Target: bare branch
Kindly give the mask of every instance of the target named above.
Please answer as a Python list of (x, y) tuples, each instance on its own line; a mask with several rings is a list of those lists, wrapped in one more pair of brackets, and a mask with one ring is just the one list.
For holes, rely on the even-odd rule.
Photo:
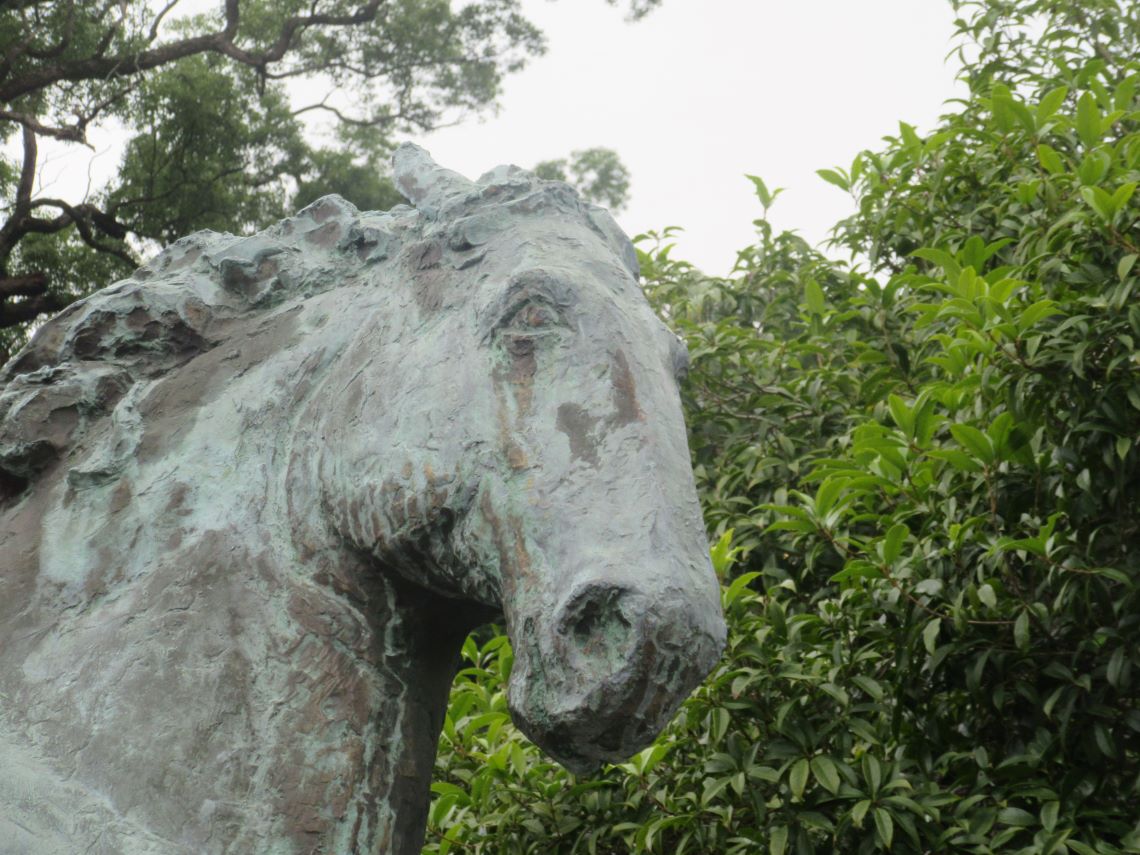
[(59, 208), (64, 212), (52, 219), (25, 217), (20, 225), (21, 233), (56, 233), (74, 224), (83, 242), (97, 251), (114, 256), (133, 266), (138, 266), (138, 261), (122, 247), (100, 241), (92, 229), (92, 225), (112, 237), (124, 237), (127, 233), (125, 228), (103, 212), (87, 204), (73, 206), (61, 200), (37, 200), (37, 206), (48, 205)]
[(131, 76), (192, 55), (207, 52), (221, 53), (242, 64), (262, 70), (269, 64), (279, 61), (291, 48), (298, 33), (313, 26), (346, 27), (356, 26), (373, 20), (384, 0), (371, 0), (351, 15), (315, 14), (290, 17), (284, 22), (274, 43), (266, 50), (252, 52), (239, 47), (233, 41), (238, 31), (240, 0), (226, 0), (226, 24), (221, 32), (192, 37), (135, 53), (109, 57), (95, 56), (37, 68), (18, 78), (0, 84), (0, 103), (5, 103), (61, 81), (76, 81)]
[(22, 165), (21, 176), (16, 193), (15, 206), (17, 210), (22, 208), (26, 210), (30, 202), (34, 184), (36, 165), (38, 154), (38, 146), (36, 134), (32, 129), (25, 125), (22, 131), (24, 160)]
[(33, 320), (41, 315), (57, 311), (63, 307), (61, 301), (53, 295), (45, 293), (24, 299), (16, 303), (0, 302), (0, 328), (10, 327)]
[[(343, 27), (356, 26), (373, 20), (378, 10), (385, 0), (371, 0), (351, 15), (320, 14), (315, 12), (316, 3), (312, 4), (310, 14), (303, 16), (291, 16), (283, 23), (277, 39), (272, 46), (262, 52), (250, 52), (238, 47), (231, 42), (221, 48), (221, 52), (239, 62), (255, 68), (264, 69), (267, 65), (281, 60), (293, 46), (293, 40), (297, 34), (308, 28), (316, 26)], [(227, 20), (232, 6), (234, 12), (233, 25), (236, 32), (238, 0), (227, 0)]]
[(239, 24), (240, 8), (240, 0), (226, 0), (225, 7), (225, 13), (226, 25), (222, 35), (228, 40), (232, 40), (237, 33)]
[(124, 239), (128, 233), (127, 227), (120, 223), (110, 214), (89, 203), (82, 203), (74, 206), (61, 199), (35, 199), (30, 206), (32, 209), (42, 207), (54, 207), (64, 211), (65, 215), (76, 221), (88, 221), (105, 234), (116, 239)]
[(98, 251), (118, 258), (134, 268), (139, 266), (139, 261), (133, 257), (130, 253), (121, 247), (99, 241), (92, 231), (87, 221), (77, 218), (74, 223), (81, 238), (89, 247)]
[(157, 37), (162, 23), (168, 13), (177, 6), (180, 0), (170, 0), (157, 14), (152, 22), (147, 38), (147, 44), (153, 43)]
[(46, 290), (48, 282), (47, 277), (44, 273), (33, 273), (24, 275), (9, 277), (0, 277), (0, 300), (14, 296), (31, 296), (42, 293)]
[(291, 111), (292, 117), (316, 110), (328, 112), (335, 116), (341, 123), (361, 127), (370, 127), (395, 122), (400, 118), (399, 114), (379, 116), (371, 119), (356, 118), (345, 114), (340, 110), (322, 101)]
[(32, 191), (34, 186), (38, 153), (36, 133), (25, 125), (23, 131), (23, 148), (24, 158), (13, 204), (10, 216), (0, 229), (0, 273), (4, 270), (8, 258), (19, 239), (22, 222), (30, 209)]
[(35, 133), (64, 141), (77, 142), (87, 144), (84, 132), (80, 125), (68, 127), (54, 127), (43, 124), (34, 116), (7, 110), (0, 110), (0, 120), (7, 120), (16, 122)]

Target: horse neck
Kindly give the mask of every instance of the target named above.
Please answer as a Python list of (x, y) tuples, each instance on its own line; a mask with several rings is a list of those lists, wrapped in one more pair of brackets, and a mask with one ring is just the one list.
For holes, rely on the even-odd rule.
[[(271, 840), (289, 841), (299, 851), (418, 853), (423, 831), (435, 748), (469, 611), (384, 573), (315, 530), (307, 547), (290, 528), (289, 500), (288, 462), (293, 457), (291, 416), (297, 388), (273, 385), (286, 372), (298, 372), (302, 384), (317, 378), (294, 365), (261, 369), (256, 344), (246, 341), (238, 357), (221, 348), (150, 388), (138, 401), (140, 431), (128, 461), (113, 479), (75, 479), (62, 468), (37, 486), (27, 501), (38, 510), (13, 523), (17, 534), (34, 530), (24, 572), (26, 598), (1, 633), (0, 714), (44, 765), (37, 774), (49, 791), (64, 780), (93, 804), (126, 805), (150, 835), (173, 840), (230, 836), (233, 851), (257, 850)], [(191, 760), (191, 773), (156, 786), (144, 770), (183, 768)], [(219, 825), (205, 805), (225, 805), (236, 817)], [(162, 723), (160, 731), (140, 732), (139, 722)], [(313, 352), (295, 355), (302, 369)], [(195, 808), (171, 812), (172, 803)]]

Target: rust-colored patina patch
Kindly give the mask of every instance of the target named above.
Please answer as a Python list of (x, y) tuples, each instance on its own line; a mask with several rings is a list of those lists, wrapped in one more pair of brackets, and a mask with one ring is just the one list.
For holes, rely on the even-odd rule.
[(616, 422), (621, 425), (644, 420), (644, 415), (637, 398), (635, 381), (628, 362), (623, 350), (619, 349), (614, 354), (611, 370), (611, 381), (613, 392), (613, 401), (616, 413)]
[(593, 433), (599, 421), (578, 404), (565, 403), (559, 406), (557, 413), (556, 427), (568, 437), (572, 459), (581, 460), (593, 466), (598, 465), (598, 439)]

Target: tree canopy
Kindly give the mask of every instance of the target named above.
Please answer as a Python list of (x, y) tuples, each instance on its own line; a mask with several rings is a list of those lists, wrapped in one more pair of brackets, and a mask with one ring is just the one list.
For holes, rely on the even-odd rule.
[[(834, 228), (828, 255), (759, 218), (757, 242), (740, 253), (733, 276), (710, 278), (674, 256), (669, 230), (640, 240), (644, 285), (657, 308), (686, 338), (694, 361), (684, 389), (692, 455), (731, 627), (724, 661), (654, 746), (590, 780), (576, 778), (540, 756), (508, 724), (502, 682), (511, 665), (509, 642), (500, 636), (469, 641), (441, 742), (427, 853), (563, 853), (1077, 853), (1140, 852), (1136, 802), (1140, 781), (1140, 557), (1140, 348), (1136, 187), (1140, 177), (1140, 25), (1131, 6), (1110, 0), (954, 0), (965, 96), (926, 134), (904, 123), (883, 147), (819, 175), (853, 197), (856, 212)], [(778, 193), (754, 177), (758, 202), (766, 213)]]
[[(28, 322), (134, 269), (139, 252), (202, 228), (235, 231), (261, 226), (326, 193), (339, 191), (364, 208), (386, 208), (399, 199), (384, 175), (394, 133), (428, 130), (493, 105), (504, 77), (544, 50), (544, 36), (520, 11), (520, 0), (315, 0), (218, 0), (207, 5), (186, 0), (17, 0), (0, 6), (0, 193), (0, 356), (20, 342)], [(128, 138), (115, 176), (104, 186), (56, 189), (36, 186), (45, 145), (87, 145), (96, 129), (112, 129)], [(631, 19), (645, 15), (660, 0), (632, 0), (624, 5)], [(317, 116), (328, 120), (328, 132), (315, 135), (305, 122)]]

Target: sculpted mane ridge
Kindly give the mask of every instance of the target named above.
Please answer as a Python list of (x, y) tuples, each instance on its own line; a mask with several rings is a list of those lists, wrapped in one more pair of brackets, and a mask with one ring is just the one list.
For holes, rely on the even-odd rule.
[(266, 313), (287, 302), (358, 282), (364, 272), (382, 263), (385, 272), (405, 272), (406, 277), (441, 263), (463, 268), (481, 260), (480, 247), (512, 217), (551, 208), (584, 217), (610, 243), (636, 277), (636, 256), (624, 236), (605, 211), (583, 202), (569, 185), (539, 179), (517, 167), (500, 167), (448, 195), (437, 187), (414, 208), (400, 205), (387, 212), (362, 212), (338, 195), (322, 197), (297, 214), (249, 237), (202, 230), (173, 243), (127, 278), (73, 304), (39, 328), (28, 345), (0, 370), (0, 501), (18, 493), (41, 472), (67, 454), (92, 427), (108, 417), (130, 389), (160, 378), (213, 347), (222, 339), (213, 332), (227, 322)]

